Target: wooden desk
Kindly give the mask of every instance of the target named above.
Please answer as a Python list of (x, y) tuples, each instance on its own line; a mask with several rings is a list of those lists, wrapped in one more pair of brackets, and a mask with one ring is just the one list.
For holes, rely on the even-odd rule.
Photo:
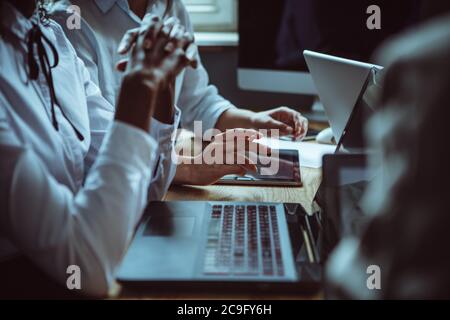
[(312, 204), (314, 196), (319, 186), (321, 179), (321, 169), (314, 169), (301, 167), (301, 174), (303, 183), (303, 187), (265, 187), (243, 186), (231, 186), (219, 185), (200, 187), (202, 186), (172, 186), (164, 199), (165, 201), (186, 200), (234, 201), (267, 202), (277, 202), (284, 203), (286, 202), (301, 203), (309, 214), (313, 212)]
[[(225, 201), (230, 201), (279, 202), (283, 203), (288, 202), (301, 203), (309, 214), (313, 212), (312, 201), (321, 181), (321, 169), (316, 169), (301, 167), (301, 174), (303, 186), (298, 188), (288, 187), (264, 187), (242, 186), (226, 186), (222, 185), (206, 186), (172, 186), (169, 190), (164, 199), (165, 201), (186, 200), (192, 201), (196, 200)], [(178, 137), (177, 148), (177, 153), (184, 148), (184, 150), (196, 150), (193, 145), (193, 133), (186, 131), (182, 131)], [(312, 124), (311, 127), (320, 129), (324, 126)]]
[[(321, 181), (321, 169), (314, 169), (302, 167), (301, 171), (303, 187), (264, 187), (242, 186), (219, 186), (219, 185), (200, 187), (201, 186), (172, 186), (165, 197), (164, 201), (187, 200), (191, 201), (195, 200), (226, 201), (286, 202), (301, 203), (309, 214), (314, 211), (312, 202)], [(159, 293), (157, 292), (144, 294), (131, 291), (126, 288), (122, 288), (118, 298), (149, 299), (256, 299), (317, 299), (321, 298), (321, 294), (313, 295), (289, 295), (227, 294), (211, 294), (204, 292), (184, 294), (180, 293)]]

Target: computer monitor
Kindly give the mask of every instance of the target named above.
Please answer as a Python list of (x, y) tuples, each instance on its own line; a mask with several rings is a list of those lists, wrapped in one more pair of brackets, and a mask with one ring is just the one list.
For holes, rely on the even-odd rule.
[(419, 21), (422, 0), (381, 0), (375, 1), (381, 10), (381, 29), (369, 30), (367, 26), (367, 8), (376, 3), (368, 0), (351, 0), (341, 1), (319, 0), (240, 0), (239, 5), (239, 37), (240, 35), (238, 82), (240, 89), (312, 95), (317, 93), (302, 54), (305, 49), (364, 62), (374, 63), (372, 56), (377, 47), (387, 38), (400, 32)]
[(315, 199), (321, 207), (321, 220), (323, 231), (323, 236), (320, 249), (322, 261), (326, 261), (328, 255), (343, 237), (352, 236), (360, 237), (366, 224), (369, 220), (365, 207), (364, 200), (364, 194), (376, 178), (380, 171), (378, 168), (368, 164), (368, 156), (365, 154), (334, 154), (332, 155), (326, 155), (323, 160), (323, 180)]

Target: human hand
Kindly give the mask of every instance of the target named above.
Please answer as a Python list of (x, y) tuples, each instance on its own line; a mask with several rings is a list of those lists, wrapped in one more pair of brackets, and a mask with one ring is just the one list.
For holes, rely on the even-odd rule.
[(308, 128), (308, 120), (304, 117), (298, 112), (294, 110), (287, 107), (280, 107), (275, 109), (270, 110), (256, 113), (252, 116), (252, 126), (256, 129), (278, 129), (280, 132), (280, 136), (289, 135), (293, 135), (294, 140), (299, 140), (303, 139), (306, 135)]
[[(121, 86), (116, 115), (116, 119), (123, 121), (141, 128), (147, 131), (150, 125), (150, 119), (155, 111), (158, 94), (167, 89), (181, 70), (195, 61), (195, 55), (192, 48), (194, 39), (173, 25), (165, 24), (157, 16), (147, 15), (138, 32), (126, 34), (119, 49), (124, 53), (130, 53), (128, 58), (119, 63), (119, 69), (127, 70)], [(129, 106), (133, 107), (132, 111)]]
[(174, 182), (179, 184), (202, 185), (208, 185), (213, 184), (226, 175), (234, 174), (242, 176), (250, 172), (256, 173), (257, 169), (256, 164), (258, 157), (270, 155), (270, 148), (254, 142), (263, 136), (256, 131), (249, 129), (232, 129), (214, 136), (213, 141), (205, 147), (202, 153), (194, 157), (184, 157), (178, 166), (176, 176)]
[[(132, 51), (138, 41), (140, 34), (148, 32), (150, 34), (156, 34), (160, 32), (165, 36), (167, 42), (161, 42), (159, 46), (152, 42), (151, 36), (146, 38), (146, 45), (148, 48), (155, 45), (156, 52), (163, 50), (164, 51), (171, 52), (178, 46), (182, 48), (185, 52), (185, 56), (188, 60), (188, 65), (196, 69), (198, 62), (197, 58), (198, 50), (194, 43), (194, 37), (180, 24), (178, 19), (173, 17), (167, 19), (163, 21), (157, 16), (148, 13), (144, 18), (140, 27), (128, 30), (123, 37), (117, 48), (118, 54), (125, 55)], [(121, 72), (126, 72), (129, 59), (127, 57), (117, 62), (116, 69)]]

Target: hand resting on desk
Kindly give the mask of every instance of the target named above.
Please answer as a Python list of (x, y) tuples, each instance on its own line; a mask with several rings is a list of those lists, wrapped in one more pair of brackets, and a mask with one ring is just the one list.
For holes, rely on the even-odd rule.
[[(249, 172), (256, 172), (256, 160), (260, 155), (265, 156), (270, 152), (270, 148), (254, 142), (263, 136), (256, 131), (249, 129), (233, 129), (219, 134), (213, 137), (213, 141), (204, 148), (201, 153), (193, 156), (179, 155), (177, 171), (174, 181), (175, 184), (204, 185), (208, 185), (213, 184), (226, 175), (234, 174), (242, 176)], [(236, 143), (237, 139), (244, 139), (246, 143), (241, 145)], [(257, 154), (254, 153), (255, 149)]]

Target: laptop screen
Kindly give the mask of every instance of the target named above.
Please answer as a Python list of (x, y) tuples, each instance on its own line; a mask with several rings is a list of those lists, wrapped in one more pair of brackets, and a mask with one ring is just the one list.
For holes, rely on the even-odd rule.
[(365, 128), (370, 118), (376, 110), (377, 101), (380, 96), (382, 87), (380, 86), (382, 71), (374, 67), (371, 72), (363, 89), (354, 107), (346, 127), (338, 144), (337, 152), (346, 153), (359, 153), (369, 151), (365, 137)]

